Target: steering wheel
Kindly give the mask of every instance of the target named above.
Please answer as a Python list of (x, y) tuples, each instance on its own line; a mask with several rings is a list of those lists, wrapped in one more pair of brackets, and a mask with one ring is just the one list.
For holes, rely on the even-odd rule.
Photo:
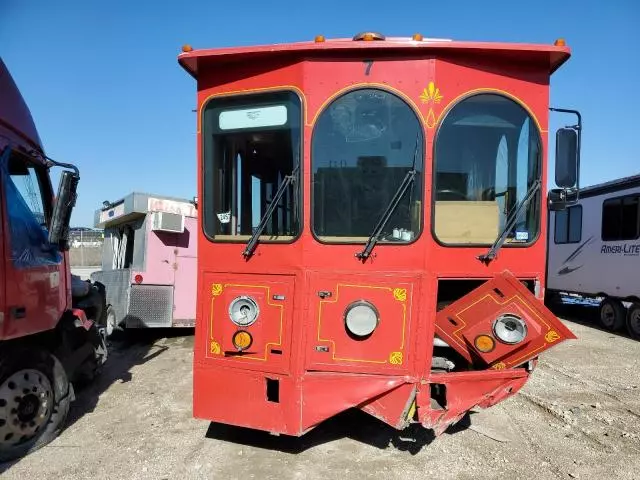
[(436, 199), (439, 199), (440, 195), (443, 194), (446, 196), (449, 195), (456, 197), (461, 200), (467, 200), (467, 195), (459, 191), (452, 189), (440, 189), (436, 190)]

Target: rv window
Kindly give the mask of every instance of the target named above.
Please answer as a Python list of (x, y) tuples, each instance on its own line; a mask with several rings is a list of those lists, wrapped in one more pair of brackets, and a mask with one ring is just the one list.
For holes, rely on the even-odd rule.
[(581, 240), (582, 228), (582, 206), (577, 205), (562, 211), (558, 211), (555, 213), (554, 236), (554, 241), (556, 244), (575, 243), (579, 243)]
[(601, 233), (603, 241), (615, 241), (634, 240), (640, 238), (640, 196), (636, 195), (616, 198), (608, 199), (603, 202), (602, 215), (602, 229)]
[(297, 171), (297, 177), (287, 187), (260, 238), (261, 241), (292, 241), (299, 234), (301, 212), (298, 169), (301, 147), (301, 103), (299, 97), (291, 92), (270, 92), (272, 93), (214, 98), (204, 108), (203, 126), (204, 150), (204, 193), (201, 205), (205, 232), (209, 238), (215, 241), (228, 241), (245, 242), (250, 238), (270, 204), (271, 200), (287, 177)]

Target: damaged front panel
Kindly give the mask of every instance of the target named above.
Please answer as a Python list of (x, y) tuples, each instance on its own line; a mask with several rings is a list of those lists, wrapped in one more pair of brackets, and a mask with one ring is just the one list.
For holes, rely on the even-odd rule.
[(534, 358), (545, 350), (566, 340), (576, 338), (572, 333), (542, 302), (535, 298), (519, 280), (506, 270), (439, 312), (436, 317), (436, 333), (469, 362), (482, 368), (502, 369), (517, 367)]

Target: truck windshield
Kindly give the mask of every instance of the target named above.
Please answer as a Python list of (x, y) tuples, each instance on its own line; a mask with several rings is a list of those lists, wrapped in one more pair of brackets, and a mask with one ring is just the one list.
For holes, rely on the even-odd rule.
[[(524, 108), (509, 98), (495, 94), (478, 94), (462, 100), (451, 109), (444, 119), (436, 135), (434, 158), (434, 233), (438, 240), (445, 244), (492, 245), (505, 227), (507, 220), (527, 194), (532, 185), (540, 178), (540, 136), (534, 120)], [(538, 190), (529, 203), (521, 212), (506, 237), (506, 243), (527, 243), (535, 240), (539, 230), (540, 194)]]
[(203, 116), (203, 186), (202, 213), (205, 233), (212, 241), (229, 241), (246, 242), (251, 237), (271, 203), (274, 196), (288, 176), (295, 171), (297, 177), (288, 183), (259, 238), (260, 242), (293, 240), (300, 232), (299, 168), (301, 145), (301, 106), (299, 97), (291, 92), (271, 92), (252, 95), (222, 97), (214, 98), (205, 105)]
[(411, 107), (397, 95), (378, 89), (358, 89), (343, 95), (335, 100), (319, 115), (314, 128), (312, 140), (313, 206), (313, 231), (321, 242), (366, 242), (409, 171), (416, 169), (413, 180), (394, 209), (377, 241), (382, 242), (408, 243), (421, 233), (423, 166), (423, 130), (420, 122)]

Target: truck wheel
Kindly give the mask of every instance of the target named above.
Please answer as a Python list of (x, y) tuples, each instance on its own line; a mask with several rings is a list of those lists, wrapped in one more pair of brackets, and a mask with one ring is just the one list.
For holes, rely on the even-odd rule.
[(600, 303), (600, 313), (599, 318), (601, 326), (607, 330), (613, 332), (621, 329), (624, 325), (626, 317), (626, 312), (625, 308), (619, 300), (607, 298)]
[(629, 309), (626, 323), (628, 332), (633, 339), (640, 340), (640, 304), (634, 303)]
[(0, 359), (0, 462), (17, 459), (49, 443), (59, 435), (66, 420), (72, 395), (72, 390), (63, 367), (54, 356), (42, 350), (25, 349), (18, 351), (13, 351), (10, 357), (8, 355)]
[(93, 324), (89, 331), (83, 332), (85, 336), (85, 341), (92, 345), (94, 352), (93, 357), (87, 359), (83, 365), (75, 372), (71, 379), (75, 386), (83, 386), (88, 384), (94, 380), (101, 372), (104, 364), (106, 363), (108, 355), (108, 349), (106, 340), (100, 332), (100, 330), (96, 324)]

